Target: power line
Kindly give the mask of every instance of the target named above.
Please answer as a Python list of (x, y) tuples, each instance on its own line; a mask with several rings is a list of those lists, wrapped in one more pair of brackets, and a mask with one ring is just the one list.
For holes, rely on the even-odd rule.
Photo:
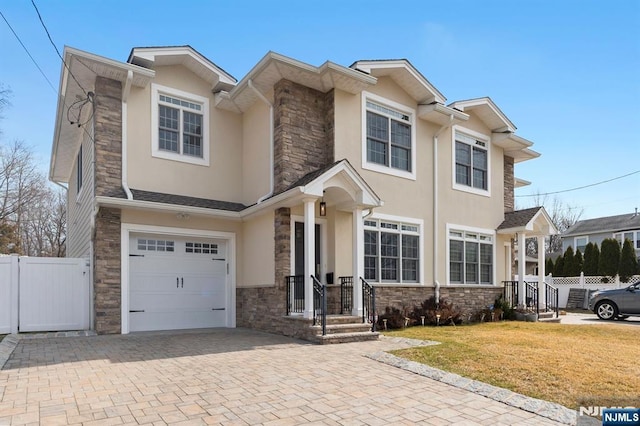
[(516, 197), (534, 197), (550, 195), (569, 192), (583, 189), (599, 185), (606, 183), (624, 178), (635, 174), (640, 173), (640, 170), (638, 170), (633, 172), (620, 176), (606, 180), (583, 186), (569, 189), (551, 192), (543, 193), (532, 194), (520, 195), (516, 195)]
[(53, 40), (50, 34), (36, 5), (34, 0), (30, 0), (37, 14), (41, 24), (45, 31), (51, 44), (55, 50), (57, 54), (62, 61), (66, 69), (73, 79), (84, 93), (87, 98), (89, 97), (87, 92), (73, 74), (64, 59)]
[(13, 34), (27, 54), (42, 75), (45, 79), (56, 95), (57, 91), (42, 69), (32, 55), (15, 31), (8, 21), (4, 15), (0, 10), (0, 15), (3, 19)]

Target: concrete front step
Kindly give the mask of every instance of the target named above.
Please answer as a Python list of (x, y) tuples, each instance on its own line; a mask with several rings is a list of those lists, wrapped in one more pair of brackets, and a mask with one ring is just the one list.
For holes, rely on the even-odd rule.
[[(344, 324), (327, 324), (326, 329), (327, 334), (337, 334), (354, 333), (371, 331), (371, 324), (365, 323), (352, 323)], [(320, 335), (322, 331), (321, 325), (310, 326), (314, 330), (315, 330), (317, 335)]]
[(347, 315), (335, 314), (327, 315), (327, 324), (351, 324), (362, 323), (362, 317), (358, 316)]
[(555, 312), (553, 311), (548, 311), (546, 312), (540, 312), (538, 315), (539, 320), (546, 319), (550, 319), (555, 317)]
[(367, 341), (378, 340), (379, 336), (378, 332), (365, 331), (367, 332), (358, 332), (346, 333), (330, 334), (324, 335), (326, 336), (319, 335), (315, 337), (315, 341), (321, 344), (329, 344), (346, 343)]
[(551, 323), (561, 323), (561, 318), (555, 318), (551, 317), (553, 318), (539, 318), (538, 322)]

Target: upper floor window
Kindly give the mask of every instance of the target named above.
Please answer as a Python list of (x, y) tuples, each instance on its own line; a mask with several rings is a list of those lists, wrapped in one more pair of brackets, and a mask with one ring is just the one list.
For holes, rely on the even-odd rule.
[(420, 279), (420, 272), (422, 261), (421, 248), (421, 224), (399, 222), (383, 219), (371, 219), (364, 222), (365, 229), (364, 233), (364, 263), (365, 279), (377, 282), (404, 282), (417, 283)]
[(489, 141), (481, 135), (465, 130), (464, 134), (457, 130), (454, 133), (454, 160), (455, 164), (454, 171), (455, 181), (454, 188), (482, 194), (487, 194), (489, 190)]
[(615, 238), (621, 244), (621, 248), (627, 238), (632, 242), (633, 247), (637, 250), (640, 250), (640, 230), (631, 230), (613, 234)]
[(365, 139), (363, 146), (363, 168), (408, 178), (415, 179), (415, 133), (414, 122), (415, 110), (371, 94), (363, 94), (363, 108), (364, 112), (363, 123), (363, 132)]
[(209, 146), (208, 129), (209, 125), (208, 106), (208, 98), (153, 84), (152, 89), (152, 156), (203, 165), (209, 165)]

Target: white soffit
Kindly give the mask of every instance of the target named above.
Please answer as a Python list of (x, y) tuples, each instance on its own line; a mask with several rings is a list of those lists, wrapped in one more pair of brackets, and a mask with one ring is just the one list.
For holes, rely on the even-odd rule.
[(454, 102), (449, 105), (451, 107), (467, 113), (472, 113), (478, 117), (488, 128), (494, 132), (500, 132), (504, 131), (509, 132), (516, 132), (516, 127), (489, 97), (485, 97), (483, 98), (479, 98)]
[(401, 59), (399, 60), (357, 61), (350, 67), (363, 71), (375, 77), (389, 77), (401, 87), (405, 91), (415, 99), (418, 104), (428, 104), (434, 102), (443, 104), (447, 101), (442, 93), (437, 89), (407, 60)]

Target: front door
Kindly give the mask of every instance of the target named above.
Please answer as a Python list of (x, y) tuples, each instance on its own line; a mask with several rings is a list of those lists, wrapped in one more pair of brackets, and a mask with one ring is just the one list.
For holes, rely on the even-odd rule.
[[(305, 243), (304, 226), (304, 222), (295, 222), (294, 254), (295, 258), (295, 269), (294, 274), (303, 276), (305, 275), (304, 266), (304, 249)], [(321, 238), (320, 225), (315, 223), (315, 269), (314, 274), (320, 281), (321, 263)]]

